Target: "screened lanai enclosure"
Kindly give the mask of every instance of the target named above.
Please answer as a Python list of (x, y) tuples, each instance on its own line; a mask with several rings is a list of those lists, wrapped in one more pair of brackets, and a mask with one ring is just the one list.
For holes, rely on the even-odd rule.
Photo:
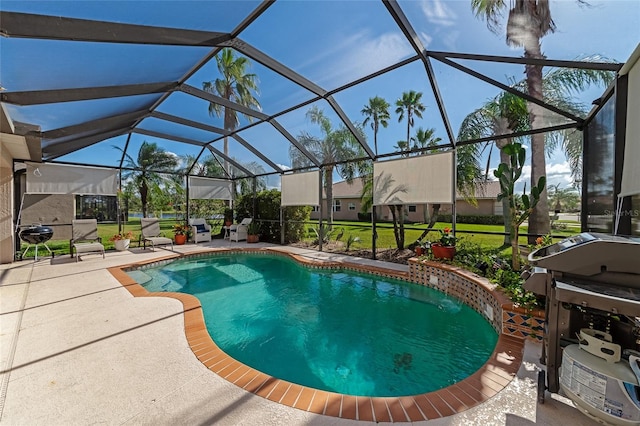
[[(557, 38), (566, 48), (533, 56), (504, 43), (504, 27), (514, 28), (505, 16), (501, 34), (495, 21), (475, 17), (470, 2), (349, 1), (25, 2), (4, 0), (0, 6), (0, 66), (2, 114), (3, 210), (9, 213), (2, 227), (3, 253), (13, 253), (26, 195), (47, 211), (47, 197), (55, 194), (63, 205), (61, 217), (31, 216), (61, 229), (94, 205), (112, 205), (132, 171), (167, 174), (183, 189), (186, 216), (194, 199), (220, 199), (232, 204), (238, 189), (282, 188), (282, 206), (316, 205), (321, 222), (335, 208), (327, 191), (339, 180), (373, 174), (373, 209), (409, 204), (449, 204), (454, 228), (456, 198), (473, 196), (479, 182), (497, 165), (499, 153), (489, 154), (493, 145), (519, 140), (531, 147), (527, 160), (533, 180), (546, 173), (544, 144), (562, 147), (577, 139), (586, 156), (576, 155), (570, 178), (583, 190), (582, 229), (638, 235), (638, 191), (627, 183), (640, 180), (627, 165), (638, 153), (637, 104), (638, 94), (637, 37), (614, 24), (605, 28), (622, 57), (609, 57), (606, 51), (590, 51), (591, 29), (571, 27), (543, 39)], [(139, 154), (150, 147), (168, 155), (171, 161), (150, 163)], [(545, 85), (542, 93), (533, 93), (526, 79), (538, 70)], [(47, 169), (61, 180), (33, 187), (31, 181)], [(561, 27), (560, 16), (570, 16), (566, 2), (557, 6), (556, 26)], [(550, 209), (545, 200), (539, 206), (544, 222)], [(533, 30), (525, 25), (517, 30), (524, 35)], [(104, 221), (120, 220), (110, 213)], [(511, 113), (524, 105), (519, 117)], [(507, 104), (515, 109), (498, 111)]]

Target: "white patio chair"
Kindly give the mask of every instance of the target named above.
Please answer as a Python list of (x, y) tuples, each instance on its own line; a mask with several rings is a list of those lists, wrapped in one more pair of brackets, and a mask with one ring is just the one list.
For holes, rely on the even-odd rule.
[(192, 238), (194, 243), (204, 242), (208, 242), (212, 240), (211, 233), (211, 226), (207, 223), (205, 219), (201, 218), (193, 218), (188, 220), (192, 230)]
[(234, 227), (234, 224), (230, 230), (229, 240), (238, 242), (238, 241), (247, 239), (248, 231), (248, 226), (251, 222), (253, 218), (246, 218), (241, 221), (242, 222)]
[(105, 256), (105, 250), (97, 231), (97, 219), (76, 219), (72, 221), (72, 238), (70, 241), (70, 249), (71, 257), (74, 257), (74, 250), (77, 263), (81, 254), (94, 253), (101, 253), (104, 260)]
[(157, 218), (141, 218), (141, 231), (143, 242), (143, 248), (146, 249), (146, 245), (147, 241), (151, 243), (152, 250), (155, 250), (155, 245), (171, 245), (171, 249), (173, 250), (173, 240), (169, 238), (161, 236), (159, 221)]

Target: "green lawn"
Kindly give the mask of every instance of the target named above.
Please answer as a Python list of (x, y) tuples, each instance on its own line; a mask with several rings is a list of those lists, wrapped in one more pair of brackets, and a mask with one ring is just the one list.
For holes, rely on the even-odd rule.
[[(482, 234), (482, 232), (492, 232), (499, 233), (505, 231), (501, 225), (491, 225), (457, 224), (457, 236), (478, 244), (487, 249), (494, 249), (502, 245), (503, 239), (502, 235), (492, 235)], [(342, 228), (344, 228), (344, 234), (340, 241), (346, 241), (349, 235), (360, 238), (359, 242), (353, 244), (352, 249), (371, 249), (372, 245), (371, 230), (371, 223), (362, 222), (336, 221), (334, 225), (335, 230), (330, 238), (334, 240)], [(378, 235), (377, 248), (382, 250), (396, 247), (393, 231), (392, 224), (388, 223), (377, 223), (377, 229)], [(98, 224), (98, 231), (106, 250), (113, 249), (113, 242), (109, 242), (109, 238), (118, 232), (118, 224)], [(427, 227), (425, 224), (410, 224), (405, 227), (405, 247), (415, 241)], [(51, 240), (46, 244), (57, 255), (69, 254), (69, 240)], [(140, 219), (133, 219), (124, 224), (124, 230), (133, 232), (135, 236), (132, 240), (132, 247), (137, 247), (140, 235)], [(565, 229), (553, 232), (554, 236), (563, 237), (580, 233), (580, 224), (568, 222)], [(173, 219), (160, 220), (160, 226), (164, 236), (173, 237), (173, 225), (178, 222)], [(430, 232), (427, 236), (426, 240), (435, 240), (440, 234), (436, 232)], [(446, 223), (439, 223), (435, 226), (440, 229), (451, 225)], [(32, 247), (25, 257), (34, 257), (34, 251)], [(526, 237), (520, 237), (520, 244), (527, 245)], [(306, 236), (310, 241), (314, 235), (312, 231)], [(21, 253), (26, 249), (27, 244), (22, 242)], [(217, 234), (220, 229), (214, 228), (212, 233)], [(39, 254), (43, 254), (42, 250), (47, 251), (43, 247), (39, 249)], [(306, 228), (310, 230), (314, 225), (310, 223)], [(526, 227), (522, 227), (520, 232), (526, 232)]]
[[(98, 226), (98, 235), (102, 238), (102, 242), (106, 250), (114, 249), (114, 244), (108, 239), (118, 232), (118, 225), (115, 223), (100, 223)], [(69, 254), (69, 240), (60, 240), (52, 239), (45, 244), (54, 252), (56, 256), (60, 255)], [(134, 236), (131, 242), (131, 247), (137, 247), (140, 235), (140, 219), (133, 219), (124, 224), (124, 232), (132, 231)], [(161, 231), (164, 236), (173, 238), (173, 225), (177, 222), (171, 218), (166, 220), (160, 220)], [(35, 253), (33, 246), (26, 254), (26, 258), (33, 258)], [(45, 248), (41, 246), (38, 249), (38, 254), (43, 255), (48, 254)], [(21, 241), (21, 253), (27, 248), (27, 244)]]
[[(499, 225), (456, 224), (457, 236), (480, 245), (488, 249), (493, 249), (502, 246), (504, 237), (500, 235), (488, 235), (482, 233), (504, 233), (504, 227)], [(335, 221), (334, 226), (335, 230), (332, 234), (331, 239), (335, 239), (340, 230), (344, 227), (344, 234), (340, 241), (346, 241), (349, 236), (359, 237), (360, 241), (353, 246), (355, 248), (368, 249), (372, 248), (371, 224), (363, 222)], [(387, 249), (396, 247), (395, 239), (393, 235), (393, 228), (391, 223), (377, 223), (377, 230), (378, 235), (377, 244), (377, 249)], [(405, 226), (405, 247), (414, 242), (422, 233), (427, 228), (427, 224), (411, 224)], [(568, 226), (564, 230), (552, 232), (554, 236), (563, 237), (580, 233), (580, 227), (578, 223), (576, 226)], [(436, 240), (440, 234), (436, 231), (432, 231), (426, 236), (426, 240)], [(452, 226), (448, 223), (437, 223), (435, 228), (440, 229)], [(520, 244), (527, 245), (527, 237), (520, 237)], [(526, 233), (528, 227), (521, 227), (521, 232)], [(307, 235), (311, 239), (316, 235), (312, 232)], [(308, 225), (309, 229), (314, 225)]]

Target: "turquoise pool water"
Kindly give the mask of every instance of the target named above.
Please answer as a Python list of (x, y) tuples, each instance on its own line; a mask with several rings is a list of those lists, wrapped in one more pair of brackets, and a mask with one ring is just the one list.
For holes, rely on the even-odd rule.
[(311, 269), (283, 256), (233, 253), (202, 258), (182, 259), (157, 267), (127, 272), (150, 292), (171, 291), (193, 294), (201, 301), (208, 331), (218, 346), (235, 359), (269, 375), (305, 386), (346, 394), (366, 396), (396, 396), (420, 394), (445, 387), (461, 380), (478, 370), (491, 355), (498, 337), (491, 325), (479, 314), (461, 302), (438, 291), (398, 280), (345, 270)]

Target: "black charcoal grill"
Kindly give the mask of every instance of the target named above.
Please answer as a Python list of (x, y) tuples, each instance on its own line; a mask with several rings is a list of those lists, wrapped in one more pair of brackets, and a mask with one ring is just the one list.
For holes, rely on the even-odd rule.
[(53, 255), (51, 251), (45, 243), (53, 237), (53, 229), (49, 227), (36, 224), (24, 227), (19, 233), (20, 239), (29, 244), (22, 254), (22, 259), (33, 244), (35, 247), (35, 261), (38, 261), (38, 247), (41, 243), (47, 249), (49, 253)]

